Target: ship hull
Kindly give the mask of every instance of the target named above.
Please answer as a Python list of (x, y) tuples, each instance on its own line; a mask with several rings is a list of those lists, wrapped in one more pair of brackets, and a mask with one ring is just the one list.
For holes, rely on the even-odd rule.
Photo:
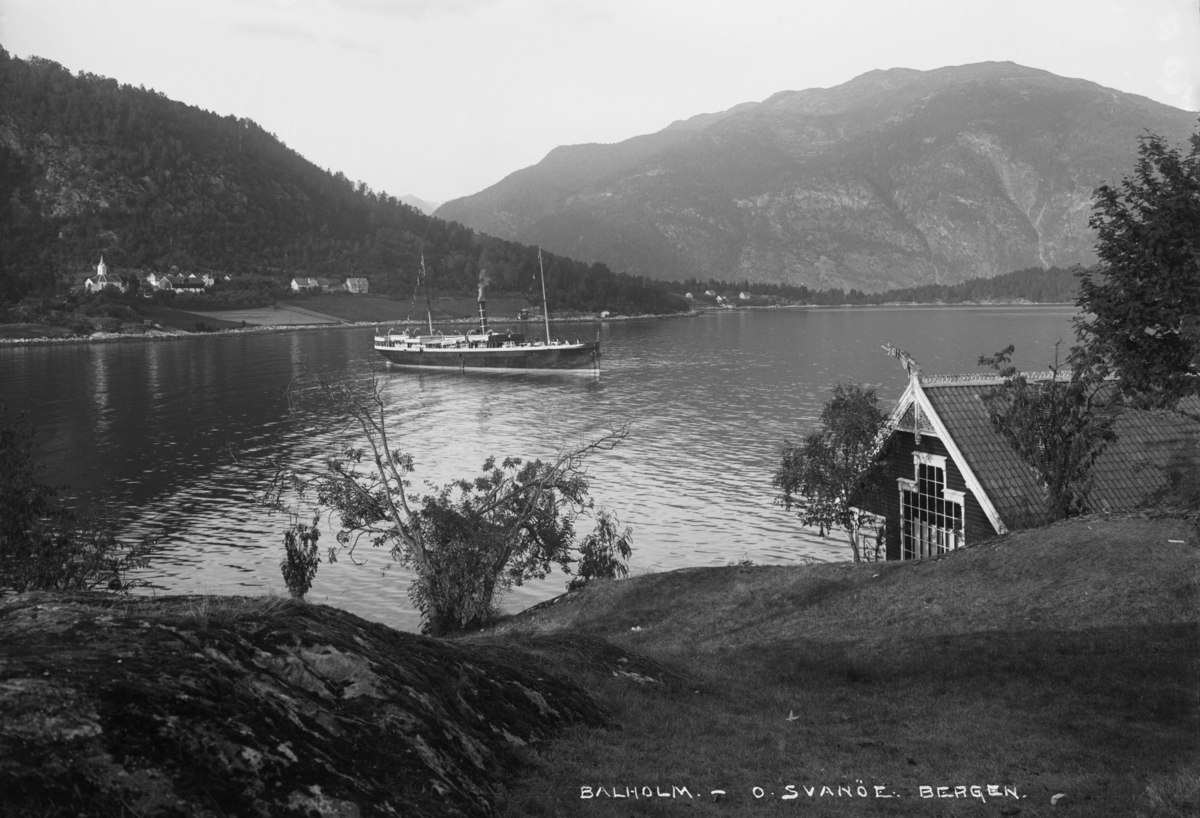
[(599, 368), (600, 351), (598, 342), (575, 344), (506, 346), (493, 348), (412, 349), (391, 347), (385, 344), (377, 344), (376, 349), (392, 366), (405, 368), (447, 370), (530, 371), (564, 371), (597, 372)]

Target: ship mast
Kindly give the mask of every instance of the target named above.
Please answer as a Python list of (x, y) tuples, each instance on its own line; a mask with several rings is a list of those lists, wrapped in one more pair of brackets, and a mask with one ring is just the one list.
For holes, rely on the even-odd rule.
[(544, 268), (542, 260), (542, 255), (540, 245), (539, 247), (539, 267), (541, 275), (541, 284), (543, 296), (543, 311), (545, 323), (546, 339), (546, 344), (549, 345), (551, 341), (549, 320), (548, 315), (548, 304), (546, 296), (544, 273)]
[(421, 276), (424, 280), (426, 292), (427, 308), (427, 317), (430, 335), (433, 335), (434, 331), (432, 323), (431, 312), (431, 308), (429, 288), (428, 277), (425, 266), (423, 251), (421, 257)]

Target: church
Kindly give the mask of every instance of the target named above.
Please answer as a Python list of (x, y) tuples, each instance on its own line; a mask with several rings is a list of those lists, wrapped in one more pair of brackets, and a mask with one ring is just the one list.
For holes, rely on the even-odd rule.
[(84, 283), (84, 290), (90, 293), (99, 291), (107, 287), (112, 287), (123, 293), (127, 290), (126, 283), (114, 274), (110, 274), (102, 256), (97, 266), (95, 275), (87, 278)]

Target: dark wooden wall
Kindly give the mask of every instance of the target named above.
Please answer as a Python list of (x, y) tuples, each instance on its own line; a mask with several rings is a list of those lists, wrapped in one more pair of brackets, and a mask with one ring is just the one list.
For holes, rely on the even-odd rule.
[(886, 542), (887, 560), (900, 559), (900, 495), (897, 478), (915, 479), (916, 472), (913, 461), (913, 453), (917, 451), (946, 457), (946, 488), (965, 493), (964, 506), (964, 536), (968, 544), (996, 534), (975, 495), (968, 487), (959, 469), (941, 440), (923, 433), (919, 447), (915, 442), (915, 434), (899, 430), (892, 435), (885, 464), (881, 473), (879, 487), (874, 503), (866, 509), (887, 518)]

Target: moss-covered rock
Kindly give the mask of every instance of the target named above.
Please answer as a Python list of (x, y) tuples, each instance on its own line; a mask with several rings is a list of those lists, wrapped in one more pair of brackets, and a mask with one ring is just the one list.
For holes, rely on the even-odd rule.
[(230, 816), (487, 815), (493, 813), (502, 783), (522, 765), (522, 747), (542, 740), (567, 723), (602, 724), (605, 715), (584, 691), (545, 672), (534, 656), (513, 654), (513, 662), (494, 649), (440, 641), (393, 630), (335, 609), (274, 598), (247, 599), (202, 597), (120, 598), (96, 594), (25, 594), (0, 597), (0, 815), (141, 815)]

